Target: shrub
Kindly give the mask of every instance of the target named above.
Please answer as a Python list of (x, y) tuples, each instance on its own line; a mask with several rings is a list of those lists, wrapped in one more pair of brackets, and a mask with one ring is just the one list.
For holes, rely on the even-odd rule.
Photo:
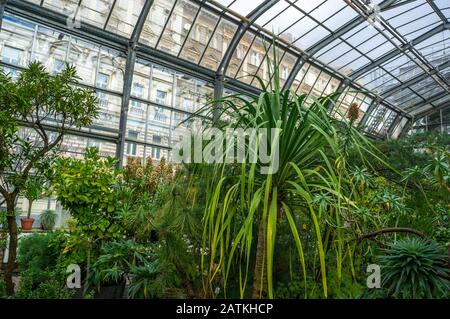
[(18, 256), (18, 261), (21, 271), (28, 270), (32, 269), (38, 271), (53, 267), (56, 265), (56, 261), (59, 254), (53, 247), (50, 243), (51, 236), (47, 235), (34, 233), (21, 239), (19, 243)]
[(387, 289), (388, 294), (398, 298), (423, 298), (442, 297), (448, 294), (449, 284), (447, 279), (449, 271), (446, 265), (447, 261), (447, 257), (443, 253), (442, 247), (435, 242), (423, 239), (411, 238), (406, 238), (389, 245), (384, 251), (384, 255), (379, 257), (382, 267), (383, 286)]
[(57, 215), (54, 210), (47, 209), (49, 210), (45, 210), (41, 213), (40, 218), (42, 228), (46, 230), (51, 230), (55, 227)]
[(18, 257), (19, 268), (21, 272), (21, 279), (19, 288), (15, 296), (16, 298), (31, 299), (60, 299), (69, 298), (74, 294), (66, 286), (66, 278), (65, 269), (58, 261), (62, 252), (62, 248), (59, 235), (55, 233), (43, 234), (36, 234), (36, 233), (21, 239), (19, 244)]

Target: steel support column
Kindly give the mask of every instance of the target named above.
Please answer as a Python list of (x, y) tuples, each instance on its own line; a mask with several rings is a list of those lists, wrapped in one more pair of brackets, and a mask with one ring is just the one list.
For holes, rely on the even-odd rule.
[(147, 0), (137, 21), (135, 27), (131, 36), (127, 51), (127, 57), (123, 85), (123, 91), (121, 107), (118, 140), (116, 151), (116, 157), (118, 160), (118, 166), (119, 168), (123, 166), (123, 159), (127, 133), (127, 128), (128, 112), (131, 94), (131, 91), (133, 80), (134, 69), (136, 61), (136, 54), (138, 42), (144, 24), (154, 0)]
[(220, 117), (220, 115), (222, 111), (222, 104), (219, 100), (223, 97), (224, 85), (224, 76), (221, 74), (217, 74), (215, 78), (214, 85), (214, 98), (215, 104), (214, 102), (213, 117), (213, 121), (216, 122)]
[(117, 146), (116, 151), (116, 158), (119, 160), (118, 163), (119, 168), (123, 166), (123, 157), (125, 148), (126, 132), (129, 105), (131, 93), (131, 88), (133, 79), (134, 67), (136, 60), (136, 52), (134, 48), (130, 46), (127, 53), (126, 70), (124, 76), (124, 86), (122, 100), (120, 116), (119, 130), (119, 134)]
[(296, 62), (283, 87), (283, 91), (285, 90), (289, 90), (295, 80), (296, 77), (298, 73), (304, 65), (306, 62), (308, 58), (306, 56), (302, 55)]

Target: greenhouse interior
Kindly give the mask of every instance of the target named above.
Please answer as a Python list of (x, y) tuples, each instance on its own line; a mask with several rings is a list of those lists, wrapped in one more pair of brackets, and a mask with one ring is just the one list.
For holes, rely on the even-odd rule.
[(0, 299), (449, 299), (450, 289), (450, 1), (441, 0), (0, 0)]

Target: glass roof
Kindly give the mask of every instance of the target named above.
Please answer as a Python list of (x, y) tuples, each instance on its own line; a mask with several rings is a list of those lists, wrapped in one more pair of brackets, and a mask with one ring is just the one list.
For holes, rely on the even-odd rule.
[[(64, 15), (88, 25), (128, 38), (132, 35), (138, 21), (142, 20), (143, 26), (139, 39), (139, 45), (147, 46), (191, 63), (205, 69), (223, 73), (228, 77), (258, 87), (257, 75), (267, 84), (270, 80), (267, 61), (273, 58), (272, 37), (278, 40), (277, 55), (280, 60), (280, 70), (282, 82), (299, 92), (308, 93), (319, 96), (339, 87), (345, 88), (344, 80), (349, 80), (352, 87), (368, 90), (358, 100), (363, 104), (369, 99), (376, 99), (380, 103), (373, 111), (388, 109), (396, 114), (403, 111), (415, 116), (448, 101), (450, 69), (450, 0), (307, 0), (107, 0), (26, 0), (32, 3)], [(141, 17), (146, 1), (151, 1), (150, 11), (145, 17)], [(382, 130), (381, 126), (371, 119), (372, 130)], [(386, 120), (394, 115), (383, 113), (382, 117)]]

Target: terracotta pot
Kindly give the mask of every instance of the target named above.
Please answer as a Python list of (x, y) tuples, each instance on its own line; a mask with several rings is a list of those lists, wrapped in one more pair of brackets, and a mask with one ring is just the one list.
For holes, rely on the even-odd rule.
[(26, 231), (30, 231), (35, 220), (34, 218), (21, 218), (21, 222), (22, 230)]

